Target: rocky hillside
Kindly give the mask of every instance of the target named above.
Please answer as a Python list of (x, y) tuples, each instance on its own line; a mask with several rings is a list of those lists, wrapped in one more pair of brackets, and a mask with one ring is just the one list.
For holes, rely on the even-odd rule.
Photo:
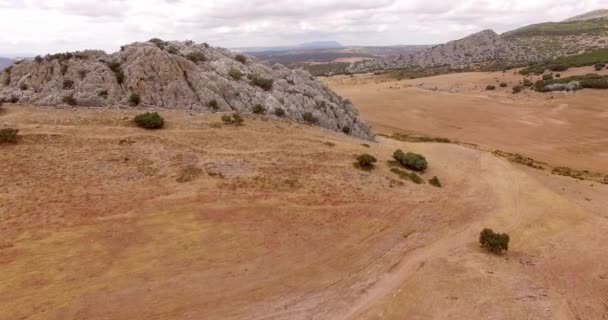
[(198, 112), (228, 111), (251, 112), (256, 105), (262, 105), (269, 114), (282, 109), (287, 117), (294, 119), (307, 119), (323, 127), (367, 139), (373, 138), (370, 128), (360, 119), (358, 112), (349, 100), (343, 99), (303, 70), (291, 70), (281, 65), (270, 66), (256, 62), (253, 58), (236, 54), (228, 50), (190, 42), (167, 42), (157, 39), (151, 41), (131, 44), (122, 47), (120, 52), (108, 54), (102, 51), (88, 51), (50, 55), (19, 63), (4, 70), (0, 76), (0, 99), (35, 105), (57, 105), (66, 104), (90, 107), (125, 106), (136, 106), (191, 110)]
[(354, 64), (349, 67), (349, 71), (354, 72), (361, 72), (390, 69), (439, 67), (439, 66), (455, 68), (474, 67), (482, 66), (495, 63), (502, 63), (506, 64), (534, 60), (538, 56), (532, 51), (525, 50), (502, 38), (492, 30), (484, 30), (464, 38), (433, 47), (411, 55), (405, 55), (363, 62)]

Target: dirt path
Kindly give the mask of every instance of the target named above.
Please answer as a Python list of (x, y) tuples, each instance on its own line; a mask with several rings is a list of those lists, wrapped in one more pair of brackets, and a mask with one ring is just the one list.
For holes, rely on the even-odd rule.
[[(403, 258), (398, 266), (391, 271), (387, 273), (369, 289), (364, 294), (346, 314), (339, 318), (345, 320), (352, 320), (357, 319), (366, 311), (376, 303), (396, 290), (413, 276), (421, 269), (422, 269), (429, 259), (435, 259), (448, 255), (452, 252), (469, 244), (476, 238), (476, 234), (483, 228), (485, 221), (477, 221), (445, 236), (429, 245), (417, 248), (407, 253)], [(513, 187), (513, 202), (515, 210), (513, 220), (509, 226), (505, 228), (505, 232), (510, 232), (519, 226), (523, 220), (525, 214), (521, 199), (521, 188), (513, 171), (510, 174), (510, 183)]]

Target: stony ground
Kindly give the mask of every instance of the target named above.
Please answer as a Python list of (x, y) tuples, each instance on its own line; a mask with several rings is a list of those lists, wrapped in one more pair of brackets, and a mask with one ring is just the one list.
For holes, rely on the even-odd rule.
[[(20, 143), (0, 147), (0, 319), (464, 319), (601, 319), (608, 316), (608, 259), (604, 253), (608, 223), (608, 186), (548, 174), (511, 163), (489, 153), (451, 144), (407, 143), (381, 138), (376, 144), (304, 124), (246, 116), (244, 127), (222, 126), (219, 115), (190, 115), (185, 112), (164, 112), (167, 128), (151, 132), (135, 127), (129, 120), (135, 112), (88, 109), (58, 109), (9, 105), (0, 115), (1, 121), (21, 128)], [(396, 148), (423, 153), (431, 164), (423, 178), (438, 176), (444, 185), (442, 189), (401, 180), (389, 170), (390, 155)], [(507, 232), (512, 236), (511, 251), (503, 256), (488, 255), (477, 246), (477, 235), (484, 226)], [(353, 167), (354, 157), (367, 151), (380, 159), (375, 170), (367, 173)]]

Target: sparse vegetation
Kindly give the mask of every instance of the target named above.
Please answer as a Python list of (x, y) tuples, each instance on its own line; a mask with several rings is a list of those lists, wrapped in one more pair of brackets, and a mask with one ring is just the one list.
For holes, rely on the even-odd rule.
[(76, 99), (72, 96), (74, 95), (66, 95), (68, 96), (64, 96), (62, 101), (66, 104), (72, 106), (78, 105)]
[(507, 87), (508, 86), (507, 83), (503, 82), (501, 84), (500, 82), (500, 87), (503, 88)]
[(141, 100), (141, 99), (140, 95), (136, 93), (133, 93), (129, 96), (128, 101), (131, 106), (137, 106), (140, 104)]
[(229, 72), (230, 77), (231, 77), (235, 80), (240, 80), (242, 77), (242, 73), (239, 69), (235, 68), (231, 68)]
[(124, 81), (125, 76), (120, 63), (118, 61), (114, 60), (112, 61), (107, 63), (108, 68), (114, 73), (116, 79), (118, 84), (122, 84)]
[(34, 60), (35, 62), (39, 64), (43, 62), (43, 58), (39, 55), (35, 57)]
[(595, 66), (608, 63), (608, 48), (603, 48), (580, 54), (560, 57), (554, 60), (538, 63), (532, 63), (526, 69), (522, 69), (520, 73), (524, 75), (533, 74), (542, 74), (547, 69), (554, 71), (565, 71), (572, 67)]
[(263, 114), (267, 111), (266, 110), (263, 105), (259, 104), (257, 104), (253, 107), (252, 112), (255, 114)]
[(440, 188), (442, 187), (442, 185), (438, 178), (439, 177), (434, 176), (433, 178), (429, 180), (429, 183), (433, 186)]
[(577, 90), (582, 88), (599, 89), (608, 89), (608, 76), (604, 76), (595, 74), (588, 74), (581, 76), (575, 76), (557, 79), (545, 80), (540, 80), (535, 83), (534, 88), (535, 90), (540, 92), (561, 91)]
[(206, 61), (206, 57), (205, 54), (199, 51), (195, 51), (188, 53), (186, 56), (187, 59), (195, 63), (202, 62)]
[(410, 172), (396, 168), (391, 168), (391, 170), (390, 171), (398, 175), (401, 179), (406, 180), (408, 180), (416, 184), (420, 184), (424, 183), (424, 180), (414, 172)]
[(212, 99), (214, 100), (211, 100), (207, 102), (207, 106), (212, 109), (217, 110), (219, 109), (219, 105), (216, 99)]
[(245, 56), (241, 54), (237, 54), (235, 57), (235, 60), (243, 64), (246, 64), (247, 60), (246, 56)]
[(164, 127), (164, 119), (156, 112), (146, 112), (135, 116), (134, 121), (139, 127), (147, 129), (160, 129)]
[(258, 75), (254, 75), (251, 80), (251, 84), (255, 86), (259, 87), (265, 90), (265, 91), (269, 91), (272, 89), (273, 83), (273, 79), (264, 78)]
[(504, 233), (502, 234), (494, 232), (492, 229), (486, 228), (480, 234), (479, 240), (482, 248), (484, 248), (494, 253), (499, 254), (503, 251), (508, 251), (510, 239), (509, 235)]
[(319, 121), (318, 120), (311, 112), (307, 112), (302, 115), (302, 119), (307, 122), (311, 124), (315, 124)]
[(170, 54), (175, 55), (179, 54), (179, 50), (177, 48), (173, 46), (169, 46), (166, 51)]
[(527, 87), (529, 87), (533, 85), (534, 84), (531, 80), (527, 79), (524, 79), (523, 81), (523, 85)]
[(285, 112), (284, 109), (283, 109), (279, 107), (280, 108), (275, 108), (274, 111), (274, 115), (278, 117), (282, 117), (285, 116)]
[(240, 114), (236, 113), (235, 113), (231, 115), (222, 115), (221, 120), (222, 118), (223, 123), (229, 125), (234, 125), (239, 126), (243, 124), (244, 120)]
[(360, 155), (357, 158), (357, 165), (360, 169), (367, 170), (372, 170), (375, 166), (376, 161), (377, 163), (377, 159), (373, 156), (369, 154), (365, 153)]
[(486, 88), (487, 91), (492, 91), (496, 89), (497, 88), (493, 85), (487, 85)]
[(416, 171), (422, 172), (426, 170), (428, 165), (425, 157), (419, 154), (413, 153), (411, 152), (405, 153), (401, 150), (396, 150), (393, 155), (394, 159), (400, 163), (404, 167)]
[(543, 74), (543, 79), (544, 81), (553, 80), (553, 75), (551, 74), (545, 74), (544, 76)]
[(596, 71), (600, 71), (606, 67), (606, 64), (604, 63), (598, 63), (594, 65), (594, 67)]
[(18, 129), (10, 128), (3, 128), (5, 129), (0, 129), (0, 144), (5, 143), (17, 143), (17, 136), (19, 131)]

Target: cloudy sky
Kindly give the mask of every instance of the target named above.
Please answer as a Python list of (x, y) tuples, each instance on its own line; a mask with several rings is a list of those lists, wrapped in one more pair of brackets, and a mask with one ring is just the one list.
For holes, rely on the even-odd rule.
[(227, 47), (266, 46), (288, 45), (313, 41), (334, 40), (351, 45), (435, 44), (462, 37), (474, 32), (489, 28), (502, 32), (527, 24), (548, 21), (558, 21), (577, 14), (600, 8), (608, 8), (608, 0), (439, 0), (142, 0), (0, 0), (0, 55), (41, 54), (51, 52), (80, 50), (90, 48), (102, 49), (110, 52), (115, 51), (123, 44), (158, 37), (167, 40), (192, 40)]

